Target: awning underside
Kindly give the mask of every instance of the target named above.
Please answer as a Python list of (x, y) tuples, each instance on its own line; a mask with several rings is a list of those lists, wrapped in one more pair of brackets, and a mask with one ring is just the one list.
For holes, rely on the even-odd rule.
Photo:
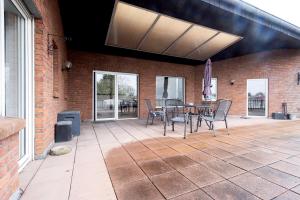
[(106, 40), (106, 45), (116, 47), (158, 54), (203, 61), (215, 55), (219, 52), (234, 44), (242, 39), (242, 37), (195, 24), (190, 22), (185, 21), (132, 5), (122, 2), (118, 2), (115, 6)]

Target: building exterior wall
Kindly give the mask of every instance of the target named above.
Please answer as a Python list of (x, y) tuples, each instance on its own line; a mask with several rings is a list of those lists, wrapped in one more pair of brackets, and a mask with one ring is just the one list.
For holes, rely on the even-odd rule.
[(147, 115), (147, 110), (144, 99), (149, 98), (154, 105), (156, 97), (156, 76), (176, 76), (185, 78), (185, 96), (186, 102), (194, 102), (194, 72), (195, 68), (192, 66), (184, 65), (162, 62), (139, 59), (108, 55), (83, 52), (71, 51), (69, 53), (69, 57), (73, 65), (72, 69), (68, 72), (70, 77), (68, 91), (69, 101), (69, 109), (81, 110), (81, 116), (83, 120), (87, 120), (92, 119), (92, 108), (93, 88), (92, 84), (93, 80), (93, 70), (117, 72), (134, 73), (139, 75), (139, 117), (144, 119)]
[[(147, 114), (147, 110), (144, 101), (145, 98), (149, 98), (154, 104), (156, 91), (155, 80), (156, 76), (177, 76), (185, 78), (185, 99), (187, 103), (192, 102), (200, 103), (202, 100), (201, 96), (202, 90), (203, 65), (199, 66), (192, 66), (133, 58), (93, 53), (68, 50), (68, 55), (63, 36), (64, 35), (57, 0), (35, 0), (37, 6), (43, 18), (35, 20), (35, 151), (36, 157), (42, 156), (53, 142), (54, 138), (54, 126), (58, 112), (68, 109), (80, 110), (82, 119), (87, 120), (92, 119), (92, 109), (93, 87), (92, 82), (93, 70), (130, 73), (135, 73), (139, 75), (139, 118), (145, 118)], [(223, 61), (213, 62), (213, 76), (218, 78), (218, 98), (226, 98), (234, 100), (230, 113), (232, 115), (246, 115), (246, 102), (247, 98), (246, 89), (247, 79), (267, 78), (269, 81), (269, 115), (273, 112), (281, 111), (281, 102), (288, 102), (288, 112), (300, 112), (300, 86), (297, 85), (297, 74), (300, 70), (300, 52), (295, 50), (279, 50), (275, 51), (259, 53), (225, 60)], [(70, 60), (73, 64), (72, 68), (69, 72), (61, 71), (62, 65), (66, 60)], [(56, 48), (52, 54), (48, 54), (48, 41), (54, 41)], [(230, 80), (235, 80), (235, 84), (230, 86)]]
[[(43, 18), (35, 20), (35, 153), (36, 157), (42, 156), (47, 148), (53, 143), (54, 137), (54, 125), (56, 121), (57, 113), (63, 110), (67, 109), (67, 93), (65, 88), (67, 80), (67, 73), (61, 71), (63, 63), (67, 60), (67, 51), (64, 39), (64, 34), (57, 0), (34, 0)], [(53, 54), (48, 54), (48, 41), (50, 41), (50, 45), (54, 41), (57, 48), (54, 50)]]
[[(247, 87), (247, 79), (268, 79), (269, 85), (268, 89), (269, 93), (269, 108), (268, 112), (270, 117), (272, 112), (281, 112), (282, 108), (281, 106), (283, 102), (287, 102), (288, 108), (288, 112), (295, 113), (300, 113), (300, 85), (297, 85), (297, 73), (300, 72), (300, 51), (294, 50), (275, 50), (277, 51), (265, 52), (239, 57), (217, 62), (213, 62), (213, 77), (218, 78), (218, 98), (222, 98), (231, 99), (233, 102), (230, 114), (233, 115), (246, 115)], [(200, 79), (195, 79), (195, 98), (199, 103), (201, 100), (201, 92), (202, 86), (199, 87), (202, 83)], [(203, 73), (204, 66), (198, 66), (195, 74), (202, 74), (198, 77), (203, 77), (202, 73)], [(234, 86), (230, 84), (230, 80), (235, 80)]]

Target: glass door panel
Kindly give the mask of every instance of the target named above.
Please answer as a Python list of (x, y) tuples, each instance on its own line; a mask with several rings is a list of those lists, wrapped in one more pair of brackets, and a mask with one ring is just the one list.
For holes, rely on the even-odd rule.
[(111, 119), (115, 119), (115, 91), (116, 79), (116, 75), (111, 74), (99, 73), (95, 73), (95, 116), (96, 114), (95, 118), (96, 120)]
[(247, 110), (248, 116), (267, 116), (267, 107), (268, 87), (268, 80), (266, 79), (248, 79), (247, 82), (247, 90), (248, 104)]
[[(4, 20), (5, 50), (5, 115), (9, 117), (16, 117), (25, 118), (25, 89), (26, 85), (25, 76), (25, 25), (24, 27), (25, 20), (15, 6), (9, 0), (5, 0), (4, 3), (5, 12), (4, 13)], [(21, 160), (27, 153), (27, 140), (25, 130), (21, 130), (19, 134), (19, 159)]]
[(119, 119), (126, 118), (136, 118), (138, 115), (137, 111), (138, 103), (138, 91), (137, 89), (138, 79), (137, 75), (119, 74), (121, 75), (117, 75), (118, 89), (118, 117)]

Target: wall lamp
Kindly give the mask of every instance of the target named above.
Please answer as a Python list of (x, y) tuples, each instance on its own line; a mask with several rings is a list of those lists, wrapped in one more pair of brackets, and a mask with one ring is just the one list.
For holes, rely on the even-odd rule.
[(73, 39), (69, 37), (66, 37), (54, 34), (48, 33), (47, 37), (47, 41), (48, 55), (53, 55), (54, 50), (57, 49), (58, 49), (58, 48), (55, 42), (52, 38), (55, 37), (59, 39), (61, 39), (65, 41), (70, 41)]
[(70, 70), (72, 67), (72, 63), (69, 61), (65, 61), (65, 62), (62, 67), (62, 71), (70, 71)]
[(230, 85), (234, 85), (235, 81), (236, 80), (231, 79), (233, 80), (230, 80)]

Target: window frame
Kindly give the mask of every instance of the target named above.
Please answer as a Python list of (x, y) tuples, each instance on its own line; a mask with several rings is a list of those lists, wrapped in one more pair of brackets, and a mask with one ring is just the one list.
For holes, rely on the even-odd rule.
[[(216, 84), (216, 98), (214, 99), (209, 100), (214, 102), (217, 101), (218, 97), (218, 78), (216, 77), (214, 78), (210, 78), (213, 80), (215, 80)], [(204, 86), (204, 78), (202, 78), (202, 92), (201, 90), (202, 101), (206, 101), (203, 94)]]
[[(166, 78), (164, 77), (173, 78), (181, 78), (183, 81), (183, 101), (185, 105), (186, 94), (185, 96), (185, 89), (186, 91), (185, 87), (186, 83), (185, 85), (185, 77), (181, 76), (168, 76), (160, 75), (156, 75), (155, 80), (155, 104), (157, 99), (156, 93), (157, 85), (157, 80), (156, 82), (157, 77), (159, 77)], [(163, 106), (160, 106), (156, 105), (156, 108), (160, 108)]]

